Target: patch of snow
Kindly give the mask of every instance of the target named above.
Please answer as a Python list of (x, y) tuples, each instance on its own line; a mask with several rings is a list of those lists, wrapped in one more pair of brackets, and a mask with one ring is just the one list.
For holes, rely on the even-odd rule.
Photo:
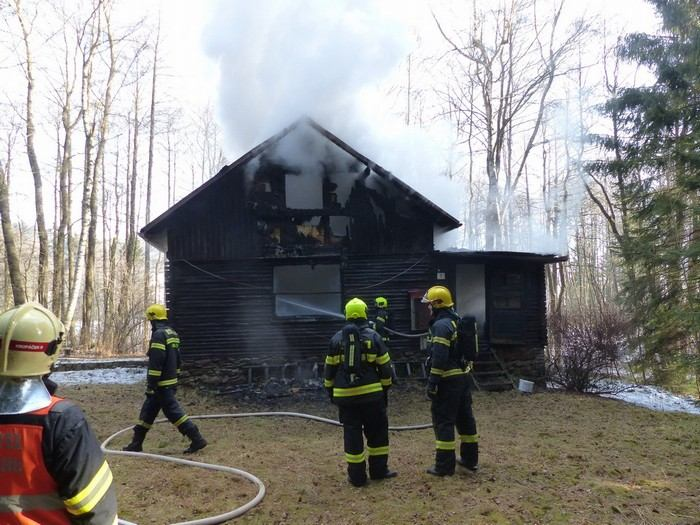
[(614, 394), (602, 394), (600, 396), (617, 399), (636, 405), (645, 407), (656, 411), (673, 412), (682, 412), (700, 415), (700, 405), (690, 397), (675, 395), (658, 387), (646, 385), (629, 385), (618, 382), (622, 391)]
[(81, 364), (104, 363), (124, 363), (141, 362), (147, 360), (147, 356), (143, 355), (142, 356), (120, 357), (95, 358), (83, 357), (65, 357), (63, 356), (58, 359), (58, 364), (66, 363)]
[[(691, 397), (675, 395), (658, 387), (645, 385), (633, 385), (621, 382), (614, 382), (614, 390), (621, 390), (617, 394), (601, 394), (601, 396), (615, 399), (654, 410), (668, 412), (682, 412), (700, 415), (700, 405)], [(55, 372), (51, 375), (51, 379), (59, 385), (94, 384), (135, 384), (146, 381), (146, 367), (121, 367), (119, 368), (111, 368), (75, 371)]]
[(59, 385), (94, 384), (134, 384), (146, 381), (146, 369), (143, 367), (120, 367), (116, 368), (111, 368), (73, 371), (55, 372), (51, 374), (51, 379)]

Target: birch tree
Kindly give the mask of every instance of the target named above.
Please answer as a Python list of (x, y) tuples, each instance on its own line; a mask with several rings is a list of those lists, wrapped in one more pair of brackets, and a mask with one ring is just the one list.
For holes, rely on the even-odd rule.
[(11, 155), (16, 136), (16, 130), (11, 129), (8, 133), (4, 158), (0, 157), (0, 220), (2, 229), (5, 253), (14, 303), (18, 305), (25, 303), (27, 299), (22, 274), (20, 258), (11, 217), (9, 193), (10, 172), (12, 157)]
[[(435, 22), (448, 47), (446, 59), (449, 68), (461, 75), (461, 86), (447, 91), (445, 115), (462, 124), (461, 132), (473, 134), (476, 148), (484, 152), (487, 183), (484, 248), (490, 250), (502, 248), (509, 234), (507, 221), (517, 188), (526, 171), (528, 161), (533, 151), (549, 100), (550, 91), (556, 78), (567, 73), (567, 61), (588, 27), (579, 19), (571, 28), (561, 29), (561, 17), (565, 2), (560, 0), (548, 17), (540, 18), (541, 10), (536, 0), (513, 0), (499, 2), (498, 7), (479, 11), (474, 3), (471, 29), (450, 29), (434, 15)], [(471, 95), (475, 91), (478, 95), (478, 106), (474, 107)], [(523, 145), (516, 148), (513, 136), (518, 136), (517, 143)]]
[[(26, 142), (26, 149), (29, 163), (34, 183), (34, 199), (37, 230), (39, 241), (38, 268), (37, 297), (40, 303), (47, 304), (48, 294), (48, 275), (49, 245), (44, 213), (42, 176), (35, 144), (34, 100), (35, 84), (34, 73), (35, 65), (32, 44), (30, 40), (32, 28), (23, 8), (20, 0), (14, 0), (14, 8), (21, 32), (25, 56), (24, 71), (27, 83), (25, 108)], [(38, 15), (35, 13), (34, 18)]]

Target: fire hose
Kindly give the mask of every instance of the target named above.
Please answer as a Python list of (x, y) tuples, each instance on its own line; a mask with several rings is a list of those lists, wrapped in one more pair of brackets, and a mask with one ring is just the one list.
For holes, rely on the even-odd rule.
[[(101, 448), (106, 454), (146, 458), (229, 473), (248, 480), (257, 486), (258, 492), (250, 501), (226, 513), (195, 520), (176, 523), (172, 525), (215, 525), (239, 517), (257, 505), (263, 498), (265, 494), (265, 486), (259, 478), (243, 470), (232, 467), (195, 461), (163, 455), (140, 452), (133, 452), (108, 449), (107, 445), (116, 437), (134, 428), (130, 426), (111, 435), (102, 443)], [(275, 416), (294, 417), (301, 418), (338, 426), (342, 426), (341, 422), (318, 416), (302, 413), (277, 411), (275, 412), (262, 412), (218, 414), (191, 416), (191, 419), (212, 419), (250, 417)], [(418, 424), (403, 426), (389, 426), (389, 430), (396, 431), (414, 430), (432, 428), (432, 424)], [(136, 524), (119, 518), (118, 523), (122, 525), (136, 525)], [(155, 423), (167, 422), (167, 418), (162, 418), (155, 421)]]

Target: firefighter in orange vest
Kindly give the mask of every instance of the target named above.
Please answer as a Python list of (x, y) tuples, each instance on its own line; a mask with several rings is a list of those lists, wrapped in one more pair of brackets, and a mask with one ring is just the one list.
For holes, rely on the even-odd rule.
[(367, 305), (357, 297), (345, 304), (345, 317), (349, 322), (331, 338), (329, 351), (325, 359), (324, 384), (332, 401), (339, 408), (339, 418), (344, 430), (344, 448), (349, 482), (355, 486), (364, 486), (367, 481), (363, 432), (367, 439), (367, 450), (370, 478), (377, 480), (396, 477), (396, 472), (388, 470), (388, 454), (389, 450), (388, 423), (384, 393), (392, 384), (389, 354), (379, 335), (367, 325)]
[(144, 439), (161, 409), (170, 422), (177, 428), (179, 432), (190, 439), (190, 444), (183, 452), (187, 454), (193, 453), (205, 447), (208, 443), (202, 436), (198, 428), (180, 406), (175, 396), (181, 361), (179, 346), (180, 342), (178, 334), (169, 326), (166, 308), (158, 303), (148, 306), (145, 314), (151, 325), (152, 333), (149, 345), (146, 398), (143, 403), (137, 424), (133, 428), (132, 441), (122, 449), (128, 451), (141, 452)]
[(64, 326), (50, 311), (36, 303), (28, 303), (4, 312), (0, 319), (0, 524), (62, 525), (66, 524), (117, 525), (117, 504), (111, 471), (100, 446), (83, 413), (74, 403), (54, 396), (55, 384), (47, 378), (57, 357), (63, 340)]
[[(429, 374), (427, 394), (431, 401), (431, 414), (436, 443), (435, 464), (426, 471), (430, 474), (437, 476), (450, 476), (454, 474), (456, 463), (472, 471), (478, 470), (478, 438), (476, 424), (472, 409), (472, 399), (468, 380), (471, 364), (464, 363), (461, 353), (457, 346), (459, 314), (453, 309), (454, 303), (449, 289), (443, 286), (433, 286), (425, 294), (421, 302), (428, 304), (432, 316), (429, 332)], [(460, 439), (460, 458), (455, 459), (455, 426)]]

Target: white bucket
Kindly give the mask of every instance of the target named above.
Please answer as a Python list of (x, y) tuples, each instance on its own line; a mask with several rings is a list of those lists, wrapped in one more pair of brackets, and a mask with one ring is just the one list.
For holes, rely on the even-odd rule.
[(520, 378), (519, 383), (518, 390), (523, 393), (531, 393), (533, 392), (534, 384), (532, 381), (525, 380)]

